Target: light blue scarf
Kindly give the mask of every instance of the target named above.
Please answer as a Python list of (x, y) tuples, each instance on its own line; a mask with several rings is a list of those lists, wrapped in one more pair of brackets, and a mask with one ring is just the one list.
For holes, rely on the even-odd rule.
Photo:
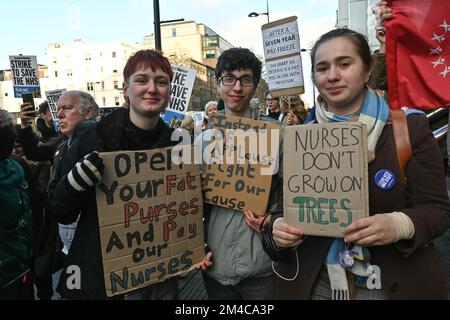
[[(376, 145), (390, 114), (390, 110), (384, 99), (368, 89), (366, 89), (364, 100), (362, 107), (356, 112), (348, 115), (338, 115), (326, 110), (326, 105), (324, 101), (319, 101), (315, 111), (311, 118), (313, 123), (315, 119), (319, 123), (330, 123), (341, 122), (358, 121), (367, 125), (368, 141), (368, 159), (369, 163), (375, 159), (375, 151)], [(348, 284), (346, 275), (346, 271), (341, 265), (339, 261), (339, 253), (345, 249), (345, 245), (342, 238), (336, 238), (329, 249), (326, 261), (330, 281), (332, 300), (346, 300), (350, 299)], [(355, 245), (351, 250), (356, 258), (354, 266), (346, 270), (350, 272), (356, 275), (360, 281), (367, 277), (367, 269), (369, 265), (368, 249)]]
[(319, 102), (316, 107), (314, 115), (310, 118), (312, 122), (316, 119), (318, 123), (330, 123), (341, 122), (358, 121), (367, 125), (368, 139), (368, 157), (369, 163), (375, 159), (375, 148), (379, 138), (389, 117), (390, 110), (384, 99), (376, 94), (372, 90), (367, 89), (362, 107), (355, 113), (347, 115), (338, 115), (326, 110), (326, 103), (319, 98)]

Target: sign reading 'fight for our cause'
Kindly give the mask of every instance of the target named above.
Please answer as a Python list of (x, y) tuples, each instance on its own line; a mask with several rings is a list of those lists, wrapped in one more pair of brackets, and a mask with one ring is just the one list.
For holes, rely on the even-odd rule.
[(37, 60), (36, 56), (26, 56), (21, 55), (17, 56), (10, 56), (10, 65), (13, 76), (13, 80), (14, 94), (15, 98), (22, 98), (22, 94), (28, 94), (32, 93), (35, 98), (41, 98), (40, 83), (38, 72)]
[(105, 167), (103, 179), (96, 185), (96, 192), (103, 261), (105, 288), (109, 297), (138, 289), (170, 278), (192, 269), (194, 265), (202, 261), (204, 255), (203, 220), (203, 204), (201, 190), (200, 170), (198, 165), (173, 165), (171, 148), (146, 151), (101, 153)]
[[(212, 120), (212, 131), (221, 136), (218, 139), (208, 145), (204, 152), (204, 156), (212, 156), (211, 162), (206, 166), (204, 180), (204, 202), (238, 211), (251, 210), (257, 217), (266, 215), (272, 180), (272, 175), (278, 172), (279, 161), (278, 156), (281, 127), (272, 123), (218, 114)], [(213, 132), (214, 137), (217, 137)]]
[(303, 228), (306, 235), (312, 235), (334, 237), (343, 237), (342, 230), (356, 220), (367, 217), (369, 212), (368, 184), (367, 139), (366, 126), (360, 123), (347, 123), (345, 124), (318, 124), (301, 126), (287, 127), (283, 135), (284, 153), (283, 167), (284, 181), (284, 215), (289, 225)]
[(263, 43), (264, 48), (269, 89), (273, 96), (295, 95), (304, 93), (304, 83), (301, 56), (300, 40), (297, 21), (297, 17), (293, 16), (267, 24), (262, 27)]

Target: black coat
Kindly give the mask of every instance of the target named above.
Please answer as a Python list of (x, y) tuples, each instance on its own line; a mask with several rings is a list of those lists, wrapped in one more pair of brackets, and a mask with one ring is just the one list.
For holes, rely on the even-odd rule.
[[(50, 193), (50, 204), (51, 212), (59, 223), (68, 224), (75, 222), (80, 214), (80, 216), (74, 238), (68, 255), (64, 262), (66, 268), (70, 266), (78, 266), (81, 271), (81, 289), (67, 289), (67, 280), (72, 274), (67, 274), (64, 268), (58, 286), (58, 290), (65, 299), (106, 299), (99, 228), (95, 189), (93, 188), (85, 192), (75, 192), (68, 184), (68, 180), (64, 176)], [(110, 152), (122, 150), (129, 150), (125, 133), (129, 110), (121, 108), (107, 116), (94, 127), (90, 128), (80, 137), (78, 142), (67, 151), (69, 158), (79, 160), (93, 151), (104, 152)], [(172, 129), (161, 120), (158, 126), (163, 127), (160, 136), (153, 148), (166, 147), (173, 144), (171, 140)]]
[[(386, 168), (392, 171), (396, 177), (401, 177), (400, 167), (398, 162), (391, 123), (386, 125), (377, 143), (375, 160), (369, 164), (368, 170), (369, 182), (369, 215), (373, 215), (398, 211), (405, 213), (414, 224), (415, 234), (412, 240), (404, 240), (388, 245), (368, 247), (371, 254), (371, 264), (380, 266), (382, 287), (390, 299), (447, 299), (447, 290), (445, 276), (432, 241), (443, 234), (450, 226), (450, 208), (444, 175), (444, 170), (436, 141), (428, 127), (428, 121), (424, 115), (412, 115), (407, 117), (412, 151), (412, 156), (406, 168), (407, 189), (399, 178), (394, 188), (388, 191), (377, 189), (373, 178), (378, 171)], [(277, 277), (277, 299), (310, 299), (317, 278), (324, 265), (328, 251), (334, 238), (310, 236), (297, 249), (301, 271), (295, 281), (289, 282)], [(283, 275), (294, 275), (298, 264), (294, 255), (289, 261), (278, 263), (277, 270)], [(272, 219), (272, 223), (283, 215), (278, 213)]]

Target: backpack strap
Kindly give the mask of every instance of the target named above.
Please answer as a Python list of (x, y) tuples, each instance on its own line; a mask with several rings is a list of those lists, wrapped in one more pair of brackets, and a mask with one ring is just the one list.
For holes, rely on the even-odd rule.
[(407, 179), (406, 174), (405, 176), (407, 163), (408, 163), (412, 156), (412, 151), (407, 121), (405, 113), (403, 110), (391, 110), (394, 140), (396, 148), (398, 160), (400, 167), (403, 180), (406, 186)]

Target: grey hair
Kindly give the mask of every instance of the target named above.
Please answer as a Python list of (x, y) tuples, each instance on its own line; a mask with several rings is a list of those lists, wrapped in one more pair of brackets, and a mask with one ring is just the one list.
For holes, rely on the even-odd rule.
[(5, 110), (0, 109), (0, 128), (9, 127), (13, 127), (15, 126), (14, 119), (10, 113)]
[(80, 114), (84, 115), (87, 111), (87, 108), (91, 107), (94, 109), (92, 115), (90, 119), (95, 119), (99, 112), (99, 107), (94, 98), (88, 93), (81, 91), (70, 91), (75, 93), (79, 96), (80, 100)]
[(214, 101), (208, 101), (210, 102), (206, 103), (205, 107), (205, 111), (206, 115), (208, 113), (210, 108), (214, 105), (216, 105), (217, 108), (218, 102)]

